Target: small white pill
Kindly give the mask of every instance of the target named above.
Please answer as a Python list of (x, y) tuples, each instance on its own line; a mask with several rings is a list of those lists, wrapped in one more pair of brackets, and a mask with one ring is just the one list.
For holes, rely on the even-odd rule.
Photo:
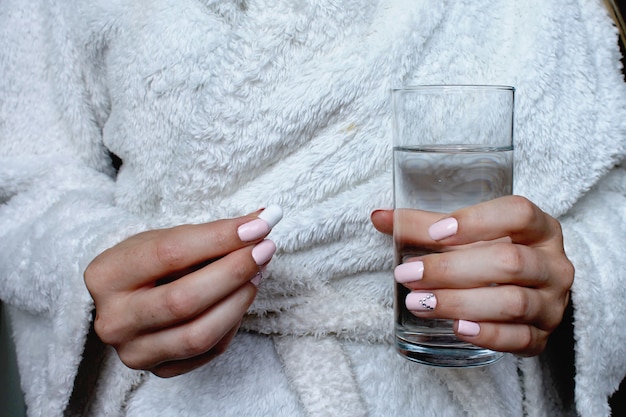
[(283, 217), (283, 212), (280, 206), (276, 205), (270, 205), (261, 212), (258, 217), (266, 221), (269, 225), (270, 229), (274, 227)]

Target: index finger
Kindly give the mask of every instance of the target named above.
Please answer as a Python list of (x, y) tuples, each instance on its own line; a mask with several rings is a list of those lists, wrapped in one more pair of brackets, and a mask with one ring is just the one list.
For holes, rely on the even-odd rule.
[[(429, 227), (442, 218), (443, 214), (441, 213), (425, 211), (414, 209), (395, 209), (393, 212), (389, 211), (379, 211), (372, 214), (372, 221), (376, 229), (384, 233), (393, 234), (395, 245), (403, 250), (422, 252), (426, 251), (441, 252), (464, 249), (470, 247), (482, 245), (485, 242), (474, 242), (466, 244), (459, 244), (454, 246), (443, 244), (437, 241), (433, 240), (429, 233)], [(501, 239), (507, 241), (511, 239)]]
[[(208, 223), (178, 226), (166, 229), (148, 231), (134, 236), (105, 251), (94, 260), (85, 273), (86, 281), (89, 275), (91, 283), (100, 281), (107, 290), (119, 291), (139, 288), (145, 286), (154, 286), (157, 280), (169, 278), (174, 278), (182, 273), (197, 269), (236, 250), (258, 242), (267, 235), (280, 218), (274, 210), (268, 210), (265, 216), (253, 214), (236, 218), (216, 220)], [(242, 226), (253, 224), (258, 219), (266, 224), (254, 234), (247, 233), (242, 240)]]
[(432, 239), (442, 244), (451, 245), (466, 244), (481, 241), (491, 241), (502, 238), (510, 238), (512, 242), (525, 245), (536, 246), (555, 239), (562, 241), (562, 236), (560, 223), (527, 199), (520, 196), (507, 196), (457, 210), (429, 227), (429, 234)]

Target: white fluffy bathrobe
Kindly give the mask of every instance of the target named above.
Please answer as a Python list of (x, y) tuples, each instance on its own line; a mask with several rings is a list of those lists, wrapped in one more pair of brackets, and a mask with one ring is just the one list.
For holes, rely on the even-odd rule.
[[(621, 78), (616, 31), (599, 0), (454, 0), (136, 0), (1, 0), (0, 13), (0, 297), (10, 308), (25, 399), (31, 416), (61, 416), (69, 401), (91, 320), (92, 304), (81, 275), (95, 255), (126, 237), (146, 229), (237, 216), (275, 202), (285, 209), (285, 218), (270, 235), (279, 248), (241, 331), (226, 354), (188, 375), (166, 380), (125, 368), (112, 350), (106, 350), (96, 393), (89, 402), (90, 416), (365, 416), (556, 416), (569, 412), (552, 390), (547, 369), (539, 358), (519, 359), (510, 354), (494, 366), (467, 370), (439, 369), (412, 364), (395, 354), (391, 345), (392, 254), (390, 240), (373, 229), (368, 219), (372, 209), (391, 206), (390, 88), (406, 83), (484, 83), (516, 86), (516, 193), (525, 195), (563, 222), (567, 252), (577, 269), (573, 293), (576, 365), (576, 411), (584, 417), (608, 416), (608, 398), (626, 374), (626, 179), (620, 164), (625, 152), (626, 91)], [(124, 161), (118, 174), (112, 167), (109, 151)], [(98, 372), (95, 362), (87, 371)]]

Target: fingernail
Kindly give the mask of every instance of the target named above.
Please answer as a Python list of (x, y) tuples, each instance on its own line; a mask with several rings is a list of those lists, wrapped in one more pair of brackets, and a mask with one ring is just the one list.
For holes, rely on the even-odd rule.
[(447, 218), (437, 222), (430, 226), (428, 231), (430, 236), (433, 240), (441, 240), (448, 237), (453, 236), (457, 232), (458, 228), (458, 223), (456, 219), (452, 218)]
[(412, 292), (407, 295), (405, 300), (405, 304), (407, 309), (411, 311), (433, 311), (437, 304), (437, 300), (434, 294), (430, 293), (422, 292)]
[(255, 275), (250, 281), (251, 283), (257, 287), (258, 287), (262, 279), (262, 274), (260, 271), (255, 274)]
[(419, 261), (409, 262), (397, 266), (394, 271), (394, 277), (397, 282), (402, 284), (417, 281), (423, 279), (423, 273), (424, 269), (423, 262)]
[(268, 234), (270, 230), (268, 223), (262, 219), (258, 218), (256, 219), (241, 225), (238, 229), (237, 232), (240, 239), (245, 242), (252, 241), (260, 238)]
[(457, 330), (460, 335), (469, 336), (477, 336), (480, 332), (480, 325), (474, 322), (465, 320), (459, 320)]
[(257, 287), (258, 287), (263, 279), (266, 269), (267, 268), (263, 267), (254, 275), (254, 277), (249, 281), (253, 284)]
[(280, 206), (276, 205), (270, 205), (261, 212), (258, 217), (263, 220), (266, 221), (270, 229), (271, 229), (281, 220), (283, 216), (283, 212)]
[(263, 210), (256, 219), (239, 226), (237, 232), (240, 239), (246, 242), (255, 240), (267, 235), (272, 228), (282, 219), (282, 210), (279, 206), (273, 205)]
[(256, 264), (260, 266), (265, 264), (271, 259), (274, 254), (276, 250), (276, 246), (272, 240), (266, 239), (254, 246), (252, 252), (252, 256)]

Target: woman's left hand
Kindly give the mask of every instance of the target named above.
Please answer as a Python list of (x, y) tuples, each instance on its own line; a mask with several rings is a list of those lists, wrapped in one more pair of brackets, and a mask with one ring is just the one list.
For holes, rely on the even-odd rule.
[[(407, 308), (418, 317), (455, 319), (454, 329), (460, 339), (485, 348), (528, 356), (537, 355), (544, 350), (549, 336), (560, 323), (569, 300), (569, 291), (574, 279), (574, 267), (565, 254), (560, 223), (523, 197), (507, 196), (456, 211), (448, 215), (416, 210), (401, 210), (406, 235), (394, 237), (416, 246), (427, 247), (434, 252), (398, 266), (394, 272), (396, 279), (412, 291), (406, 298)], [(372, 213), (371, 219), (377, 230), (392, 235), (395, 212), (388, 210), (378, 210)]]

